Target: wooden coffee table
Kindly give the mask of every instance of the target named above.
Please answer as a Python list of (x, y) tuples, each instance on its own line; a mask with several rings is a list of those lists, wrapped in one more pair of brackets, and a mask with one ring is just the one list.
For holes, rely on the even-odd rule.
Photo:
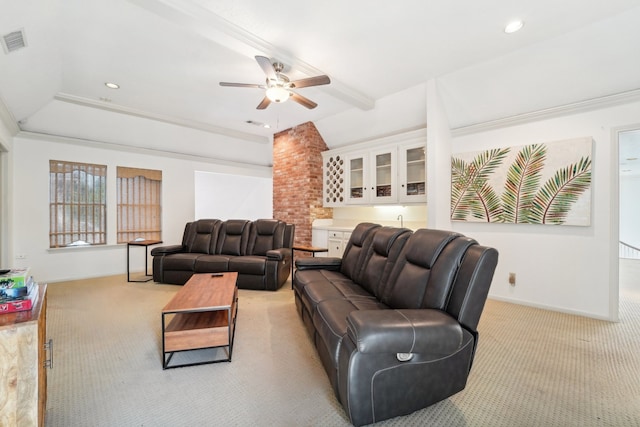
[[(162, 310), (162, 335), (163, 369), (227, 361), (231, 361), (235, 331), (238, 295), (237, 284), (237, 271), (218, 274), (194, 274)], [(227, 358), (216, 358), (198, 362), (169, 365), (173, 355), (178, 352), (220, 347), (225, 348)]]

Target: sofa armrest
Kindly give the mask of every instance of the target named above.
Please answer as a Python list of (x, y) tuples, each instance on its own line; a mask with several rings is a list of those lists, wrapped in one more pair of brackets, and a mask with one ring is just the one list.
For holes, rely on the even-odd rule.
[(274, 259), (280, 261), (285, 260), (288, 256), (290, 259), (291, 255), (291, 249), (289, 248), (280, 248), (276, 249), (268, 250), (266, 253), (267, 258), (272, 259)]
[(447, 355), (459, 349), (463, 342), (463, 331), (461, 325), (452, 317), (443, 311), (431, 309), (407, 309), (403, 310), (383, 309), (381, 310), (364, 310), (352, 312), (347, 319), (347, 334), (356, 346), (359, 352), (366, 353), (392, 353), (401, 354), (422, 353)]
[(168, 246), (156, 247), (151, 250), (151, 255), (154, 256), (168, 255), (170, 254), (184, 252), (185, 250), (185, 246), (181, 245), (172, 245)]
[(322, 269), (326, 270), (339, 271), (341, 267), (342, 259), (333, 257), (307, 257), (301, 258), (295, 260), (295, 265), (298, 270), (315, 270)]

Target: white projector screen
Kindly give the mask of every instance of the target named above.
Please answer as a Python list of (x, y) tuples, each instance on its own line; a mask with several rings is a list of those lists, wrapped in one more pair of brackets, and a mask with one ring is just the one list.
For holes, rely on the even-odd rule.
[(195, 171), (195, 219), (214, 218), (223, 220), (232, 219), (245, 219), (252, 220), (266, 218), (272, 218), (273, 214), (273, 182), (272, 178), (224, 174), (199, 171)]

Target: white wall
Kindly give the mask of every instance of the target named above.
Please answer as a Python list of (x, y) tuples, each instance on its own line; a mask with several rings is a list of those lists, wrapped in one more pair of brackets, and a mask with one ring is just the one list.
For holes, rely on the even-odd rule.
[[(578, 137), (594, 137), (592, 177), (592, 226), (584, 227), (500, 224), (452, 223), (453, 229), (475, 238), (482, 244), (496, 247), (501, 254), (490, 293), (491, 297), (600, 318), (617, 320), (617, 306), (617, 140), (612, 140), (615, 128), (637, 123), (640, 112), (640, 101), (628, 104), (501, 128), (453, 138), (452, 153), (457, 153), (501, 147), (547, 142)], [(516, 273), (516, 286), (508, 285), (508, 272)]]
[[(58, 140), (19, 135), (14, 140), (13, 154), (14, 172), (12, 181), (13, 195), (11, 202), (13, 239), (12, 255), (13, 266), (19, 267), (30, 266), (36, 281), (51, 282), (126, 273), (126, 245), (116, 245), (116, 166), (121, 166), (162, 170), (163, 176), (162, 200), (163, 240), (165, 244), (180, 244), (185, 223), (194, 219), (195, 211), (194, 171), (204, 171), (271, 178), (272, 172), (270, 167), (207, 163), (191, 157), (172, 158), (140, 150), (127, 152), (110, 149), (107, 144), (69, 143)], [(106, 164), (108, 169), (107, 198), (107, 245), (84, 248), (49, 249), (48, 235), (49, 231), (49, 159)], [(132, 248), (132, 271), (143, 271), (144, 262), (141, 248)], [(14, 259), (17, 254), (24, 254), (27, 259)]]
[[(2, 113), (0, 116), (0, 267), (10, 265), (9, 259), (11, 234), (9, 226), (10, 216), (8, 207), (10, 198), (9, 178), (11, 175), (11, 152), (13, 144), (13, 138), (9, 130), (4, 121)], [(4, 108), (0, 100), (0, 109)]]

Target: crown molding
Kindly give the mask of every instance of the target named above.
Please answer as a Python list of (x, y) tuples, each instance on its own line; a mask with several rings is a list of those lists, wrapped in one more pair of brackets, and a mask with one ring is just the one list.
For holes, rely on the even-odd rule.
[(26, 131), (21, 131), (15, 136), (22, 138), (43, 141), (61, 143), (96, 148), (156, 156), (189, 161), (214, 164), (234, 167), (245, 168), (258, 169), (266, 171), (272, 171), (272, 165), (232, 161), (200, 155), (187, 154), (168, 150), (162, 150), (131, 146), (129, 145), (95, 140), (83, 138), (78, 138), (45, 133)]
[(270, 138), (249, 133), (216, 126), (201, 122), (152, 113), (127, 107), (117, 105), (94, 100), (63, 93), (59, 93), (54, 96), (55, 100), (103, 110), (133, 116), (139, 117), (171, 124), (235, 138), (247, 141), (261, 143), (265, 144), (270, 143)]
[(615, 94), (550, 108), (540, 110), (476, 124), (454, 128), (450, 131), (453, 137), (463, 136), (482, 132), (504, 128), (527, 123), (543, 120), (605, 108), (638, 101), (640, 100), (640, 89), (636, 89), (629, 91)]
[[(199, 5), (192, 1), (187, 2), (179, 0), (128, 0), (131, 2), (176, 24), (181, 26), (190, 31), (194, 31), (213, 42), (234, 50), (241, 54), (252, 58), (258, 53), (274, 58), (310, 76), (328, 74), (290, 54), (239, 26), (221, 17), (205, 7)], [(375, 100), (331, 77), (331, 84), (323, 88), (327, 93), (348, 104), (363, 110), (373, 109), (375, 105)]]
[(330, 149), (331, 153), (345, 153), (354, 151), (367, 150), (391, 144), (402, 144), (411, 143), (422, 140), (426, 143), (427, 129), (425, 125), (419, 125), (410, 128), (402, 129), (387, 133), (369, 137), (338, 146)]

